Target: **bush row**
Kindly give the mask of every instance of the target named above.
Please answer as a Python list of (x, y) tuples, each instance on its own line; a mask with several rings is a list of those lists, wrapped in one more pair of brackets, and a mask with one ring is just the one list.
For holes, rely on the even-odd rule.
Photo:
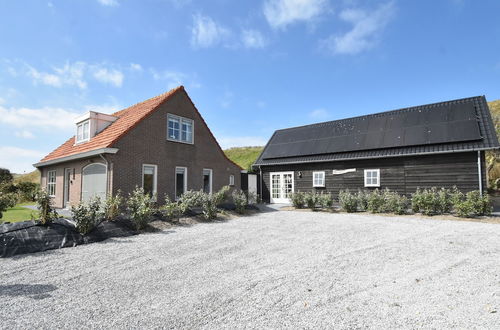
[[(108, 197), (103, 203), (98, 197), (72, 207), (73, 220), (76, 222), (77, 230), (83, 234), (88, 233), (102, 220), (112, 221), (122, 214), (122, 212), (127, 214), (137, 230), (144, 229), (155, 214), (160, 216), (168, 220), (177, 220), (182, 216), (188, 214), (193, 208), (200, 208), (203, 218), (207, 220), (212, 220), (216, 218), (219, 211), (219, 205), (229, 200), (229, 187), (227, 185), (217, 192), (210, 194), (200, 191), (189, 191), (182, 195), (178, 201), (172, 201), (166, 194), (163, 205), (157, 207), (156, 196), (151, 196), (145, 193), (143, 189), (138, 187), (124, 199), (119, 191), (115, 196)], [(246, 207), (249, 199), (247, 195), (241, 191), (233, 191), (232, 198), (238, 213), (244, 213)]]
[(410, 206), (413, 213), (421, 213), (425, 215), (436, 215), (452, 213), (452, 212), (461, 217), (470, 217), (488, 215), (493, 211), (488, 194), (481, 196), (480, 191), (473, 191), (469, 192), (465, 195), (455, 187), (452, 189), (438, 189), (434, 187), (429, 189), (419, 189), (412, 195), (410, 200), (405, 196), (400, 195), (396, 192), (386, 189), (382, 191), (376, 189), (370, 192), (360, 190), (356, 193), (352, 193), (348, 190), (339, 192), (339, 203), (342, 209), (347, 212), (368, 211), (374, 213), (388, 213), (403, 214), (408, 213)]
[(327, 193), (305, 192), (297, 192), (291, 194), (291, 200), (294, 207), (300, 209), (306, 207), (312, 210), (317, 210), (321, 208), (324, 209), (329, 209), (333, 207), (334, 200), (331, 194)]

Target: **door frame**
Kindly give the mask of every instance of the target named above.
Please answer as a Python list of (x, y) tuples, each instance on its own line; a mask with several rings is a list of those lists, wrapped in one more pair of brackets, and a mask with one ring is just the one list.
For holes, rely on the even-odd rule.
[(70, 201), (70, 197), (71, 175), (71, 168), (64, 168), (63, 185), (63, 208), (67, 208)]
[[(292, 179), (292, 187), (291, 191), (293, 194), (294, 190), (294, 171), (282, 171), (278, 172), (270, 172), (270, 177), (269, 175), (270, 181), (270, 203), (282, 204), (283, 203), (287, 204), (291, 202), (290, 198), (284, 198), (283, 195), (283, 189), (284, 181), (283, 179), (284, 175), (290, 174)], [(272, 179), (273, 175), (279, 175), (280, 177), (280, 197), (278, 198), (273, 198), (273, 184)]]

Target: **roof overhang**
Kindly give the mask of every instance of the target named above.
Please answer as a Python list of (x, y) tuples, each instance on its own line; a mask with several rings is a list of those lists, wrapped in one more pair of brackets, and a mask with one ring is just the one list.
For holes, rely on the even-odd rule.
[(485, 147), (483, 148), (458, 149), (443, 151), (425, 152), (407, 153), (384, 155), (373, 156), (363, 157), (350, 157), (335, 159), (300, 160), (291, 161), (275, 162), (261, 163), (257, 163), (251, 164), (252, 168), (257, 168), (265, 166), (287, 165), (291, 165), (309, 163), (314, 163), (337, 162), (345, 161), (364, 160), (368, 159), (391, 158), (402, 157), (431, 155), (440, 154), (460, 153), (469, 152), (484, 151), (493, 150), (500, 150), (500, 147)]
[(117, 148), (102, 148), (80, 153), (71, 155), (51, 160), (40, 162), (32, 165), (37, 168), (46, 166), (53, 165), (69, 161), (77, 160), (87, 158), (104, 154), (116, 154), (119, 149)]

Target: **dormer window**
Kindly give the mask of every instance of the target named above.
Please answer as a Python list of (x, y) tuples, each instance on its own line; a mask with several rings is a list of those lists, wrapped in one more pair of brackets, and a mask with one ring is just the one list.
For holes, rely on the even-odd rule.
[(90, 121), (88, 120), (81, 123), (77, 124), (77, 128), (76, 143), (79, 143), (84, 142), (89, 140), (90, 134)]
[(168, 120), (167, 139), (171, 141), (181, 142), (186, 143), (193, 144), (193, 120), (175, 115), (171, 114), (168, 114)]

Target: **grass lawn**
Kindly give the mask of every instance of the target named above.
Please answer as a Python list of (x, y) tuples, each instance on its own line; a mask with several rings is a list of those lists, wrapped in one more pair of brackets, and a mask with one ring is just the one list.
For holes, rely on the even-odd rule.
[(15, 206), (15, 207), (7, 209), (3, 214), (3, 216), (0, 220), (0, 222), (18, 222), (22, 221), (31, 220), (31, 216), (32, 214), (35, 218), (38, 214), (38, 211), (31, 210), (23, 207), (21, 206), (30, 205), (35, 205), (32, 203), (20, 203)]

